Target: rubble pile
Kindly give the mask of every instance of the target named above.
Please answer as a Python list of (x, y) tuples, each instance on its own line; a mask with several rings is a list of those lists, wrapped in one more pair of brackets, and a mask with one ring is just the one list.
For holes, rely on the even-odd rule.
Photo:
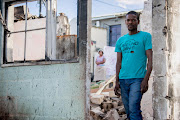
[[(99, 88), (95, 90), (91, 90), (90, 100), (91, 102), (91, 108), (90, 110), (91, 120), (126, 120), (127, 118), (127, 114), (126, 116), (125, 110), (121, 99), (121, 95), (120, 97), (115, 95), (114, 92), (115, 77), (112, 77), (112, 78), (106, 81), (102, 82)], [(107, 86), (110, 85), (111, 87)], [(113, 86), (112, 84), (113, 82)], [(103, 83), (103, 87), (102, 85)], [(95, 86), (97, 86), (96, 84)]]

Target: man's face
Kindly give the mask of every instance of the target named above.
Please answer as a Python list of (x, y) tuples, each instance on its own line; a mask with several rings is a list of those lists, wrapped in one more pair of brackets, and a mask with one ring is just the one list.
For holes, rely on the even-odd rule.
[(132, 14), (130, 14), (126, 16), (126, 18), (125, 22), (129, 31), (133, 31), (136, 30), (139, 23), (139, 20), (138, 20), (136, 15)]

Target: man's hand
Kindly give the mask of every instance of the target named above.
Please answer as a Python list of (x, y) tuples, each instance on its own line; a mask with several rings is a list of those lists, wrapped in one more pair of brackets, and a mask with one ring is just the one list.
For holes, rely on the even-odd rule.
[(141, 92), (143, 95), (146, 91), (147, 93), (148, 87), (148, 80), (146, 80), (144, 79), (141, 84)]
[(114, 89), (115, 95), (120, 96), (120, 88), (119, 81), (117, 84), (117, 81)]

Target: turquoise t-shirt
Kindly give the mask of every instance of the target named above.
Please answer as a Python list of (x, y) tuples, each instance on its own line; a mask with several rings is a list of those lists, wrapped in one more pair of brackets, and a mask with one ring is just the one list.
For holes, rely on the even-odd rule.
[(115, 52), (121, 52), (122, 54), (122, 60), (121, 67), (119, 75), (119, 79), (123, 79), (140, 78), (144, 78), (147, 70), (146, 71), (147, 58), (146, 54), (146, 50), (151, 49), (152, 49), (152, 39), (151, 34), (146, 32), (141, 31), (136, 34), (132, 35), (127, 34), (119, 38), (117, 42), (116, 43)]

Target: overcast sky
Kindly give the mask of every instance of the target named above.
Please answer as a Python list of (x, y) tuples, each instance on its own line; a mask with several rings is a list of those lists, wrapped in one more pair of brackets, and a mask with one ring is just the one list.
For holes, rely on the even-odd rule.
[[(92, 17), (105, 15), (109, 14), (118, 13), (124, 11), (136, 10), (143, 9), (145, 0), (92, 0)], [(77, 0), (57, 0), (57, 14), (62, 12), (66, 14), (69, 18), (70, 19), (71, 19), (77, 16)], [(39, 5), (37, 1), (33, 1), (35, 2), (28, 2), (28, 4), (29, 12), (34, 15), (38, 15), (39, 11), (38, 8)], [(42, 12), (45, 16), (45, 7), (43, 7)]]
[(95, 16), (99, 16), (109, 14), (118, 13), (124, 11), (136, 10), (143, 9), (144, 5), (144, 1), (146, 0), (92, 0), (92, 14), (93, 18)]

